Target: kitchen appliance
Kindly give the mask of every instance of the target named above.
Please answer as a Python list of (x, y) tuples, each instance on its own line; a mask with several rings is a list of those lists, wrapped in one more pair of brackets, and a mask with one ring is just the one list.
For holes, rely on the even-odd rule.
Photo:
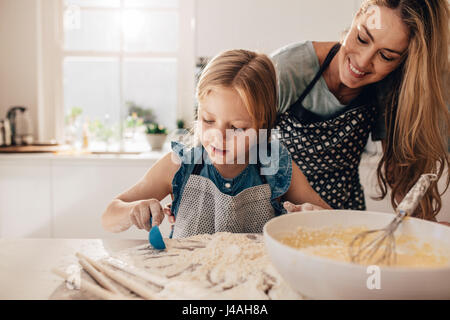
[[(365, 226), (369, 229), (375, 229), (385, 227), (392, 219), (393, 215), (388, 213), (370, 212), (365, 212), (353, 210), (323, 210), (285, 214), (270, 220), (264, 227), (264, 238), (267, 251), (272, 263), (289, 285), (303, 295), (315, 299), (450, 299), (450, 265), (438, 267), (369, 266), (348, 262), (340, 261), (306, 253), (285, 244), (280, 240), (285, 236), (297, 232), (299, 227), (308, 228), (350, 227)], [(416, 218), (408, 217), (399, 226), (395, 233), (414, 237), (425, 243), (439, 244), (438, 248), (446, 258), (450, 255), (450, 228), (444, 225)], [(380, 288), (369, 286), (374, 267), (379, 269)]]
[(0, 147), (4, 145), (5, 144), (4, 141), (4, 127), (3, 120), (0, 120)]
[(7, 118), (9, 121), (11, 128), (11, 135), (12, 145), (27, 145), (33, 143), (32, 128), (32, 122), (26, 107), (20, 106), (11, 107), (7, 113)]
[(10, 124), (8, 119), (2, 119), (4, 120), (0, 120), (0, 147), (4, 147), (9, 146), (12, 144), (11, 137), (11, 131)]

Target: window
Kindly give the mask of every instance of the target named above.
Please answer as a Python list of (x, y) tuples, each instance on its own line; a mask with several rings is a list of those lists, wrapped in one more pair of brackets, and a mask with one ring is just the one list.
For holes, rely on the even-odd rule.
[[(179, 24), (187, 19), (181, 15), (180, 5), (183, 0), (63, 0), (63, 19), (64, 31), (62, 57), (62, 83), (66, 138), (80, 145), (83, 128), (88, 128), (92, 138), (97, 144), (89, 149), (102, 148), (100, 143), (107, 143), (109, 150), (115, 151), (131, 145), (140, 150), (147, 148), (143, 127), (136, 132), (136, 121), (131, 121), (137, 112), (145, 112), (140, 121), (155, 122), (169, 129), (175, 129), (177, 119), (181, 119), (188, 111), (181, 109), (194, 107), (181, 103), (186, 86), (179, 83), (187, 76), (182, 73), (191, 72), (189, 68), (185, 69), (180, 64), (186, 61), (186, 52), (181, 51), (183, 31)], [(193, 71), (190, 76), (194, 77)]]

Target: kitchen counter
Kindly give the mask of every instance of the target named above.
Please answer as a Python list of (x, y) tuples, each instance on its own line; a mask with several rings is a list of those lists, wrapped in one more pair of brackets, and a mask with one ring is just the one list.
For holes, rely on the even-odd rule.
[(63, 280), (50, 271), (55, 267), (64, 270), (73, 264), (78, 265), (75, 255), (76, 252), (81, 252), (94, 259), (99, 259), (121, 250), (147, 243), (147, 240), (101, 239), (0, 239), (0, 300), (13, 299), (48, 299), (53, 292), (61, 285)]
[(63, 162), (72, 161), (118, 161), (122, 160), (127, 161), (146, 161), (151, 160), (156, 161), (165, 155), (168, 151), (154, 151), (139, 153), (120, 153), (98, 152), (94, 153), (82, 152), (60, 153), (0, 153), (0, 161), (22, 161), (45, 160), (56, 162), (63, 161)]
[[(81, 279), (81, 288), (84, 280), (96, 285), (95, 281), (83, 270), (78, 273), (80, 269), (75, 253), (79, 252), (95, 260), (111, 261), (140, 270), (164, 282), (148, 282), (116, 269), (117, 273), (130, 280), (139, 281), (151, 294), (156, 299), (192, 299), (196, 300), (219, 299), (263, 299), (301, 299), (306, 298), (293, 290), (283, 279), (271, 262), (266, 251), (262, 234), (237, 234), (225, 232), (220, 232), (212, 235), (206, 234), (178, 239), (165, 239), (166, 249), (162, 251), (153, 249), (146, 240), (64, 239), (22, 239), (0, 240), (0, 299), (40, 299), (61, 300), (98, 299), (100, 298), (84, 290), (74, 290), (60, 278), (52, 274), (52, 269), (56, 268)], [(138, 297), (125, 287), (115, 282), (116, 289), (129, 298)]]

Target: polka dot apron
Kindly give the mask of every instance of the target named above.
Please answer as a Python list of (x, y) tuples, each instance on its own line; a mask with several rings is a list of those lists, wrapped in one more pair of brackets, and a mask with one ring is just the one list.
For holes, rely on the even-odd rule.
[(285, 112), (279, 115), (276, 127), (279, 139), (291, 153), (293, 159), (302, 171), (315, 191), (332, 207), (336, 209), (345, 209), (366, 210), (363, 190), (359, 180), (359, 174), (358, 170), (361, 156), (367, 142), (368, 136), (376, 116), (376, 106), (367, 102), (373, 101), (372, 91), (365, 90), (347, 106), (344, 111), (330, 118), (323, 119), (302, 106), (302, 102), (311, 90), (340, 48), (340, 44), (336, 44), (330, 51), (320, 69), (296, 102)]
[(275, 216), (275, 211), (272, 205), (271, 200), (272, 191), (270, 186), (262, 175), (263, 184), (248, 188), (233, 196), (221, 192), (214, 183), (213, 181), (200, 175), (203, 163), (195, 165), (193, 172), (189, 177), (184, 189), (179, 207), (173, 232), (173, 237), (178, 238), (187, 237), (199, 234), (212, 234), (216, 232), (249, 233), (261, 233), (266, 222)]

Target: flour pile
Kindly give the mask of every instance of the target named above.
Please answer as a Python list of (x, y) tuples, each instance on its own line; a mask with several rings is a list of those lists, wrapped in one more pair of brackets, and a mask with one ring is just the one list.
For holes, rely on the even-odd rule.
[(155, 291), (156, 296), (162, 299), (301, 299), (303, 298), (289, 287), (270, 263), (261, 235), (247, 234), (217, 233), (213, 235), (199, 235), (184, 239), (166, 239), (166, 250), (161, 252), (153, 249), (147, 245), (128, 249), (117, 253), (113, 257), (153, 275), (164, 277), (168, 282), (163, 287), (149, 283), (149, 287)]

